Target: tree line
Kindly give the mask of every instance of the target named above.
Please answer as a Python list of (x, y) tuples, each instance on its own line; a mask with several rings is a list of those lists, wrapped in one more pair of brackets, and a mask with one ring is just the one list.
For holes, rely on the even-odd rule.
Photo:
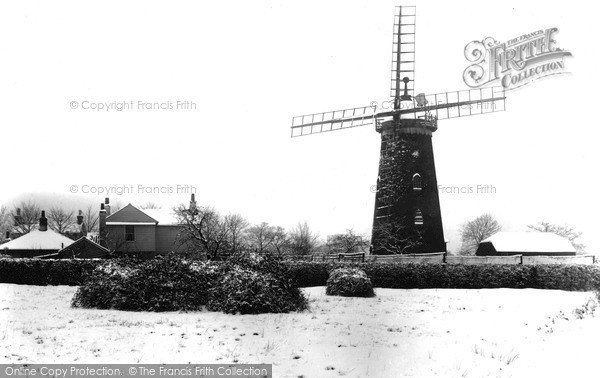
[(210, 259), (217, 259), (225, 255), (244, 250), (248, 250), (263, 253), (268, 252), (279, 256), (290, 255), (302, 256), (318, 253), (349, 253), (368, 250), (369, 238), (350, 229), (344, 233), (329, 235), (324, 243), (320, 238), (318, 233), (314, 232), (306, 222), (300, 222), (294, 227), (288, 230), (283, 227), (263, 222), (252, 224), (239, 214), (222, 215), (212, 207), (195, 207), (191, 209), (182, 204), (175, 211), (178, 223), (182, 226), (178, 236), (178, 240), (181, 250), (191, 253), (201, 253)]

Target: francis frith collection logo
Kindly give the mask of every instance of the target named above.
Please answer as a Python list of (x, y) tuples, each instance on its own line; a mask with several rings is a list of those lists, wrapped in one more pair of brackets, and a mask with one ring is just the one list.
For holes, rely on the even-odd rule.
[(465, 48), (465, 57), (472, 64), (465, 69), (463, 76), (465, 82), (469, 87), (477, 88), (500, 83), (506, 91), (516, 89), (542, 78), (554, 75), (566, 74), (564, 58), (572, 55), (569, 51), (559, 48), (554, 37), (559, 30), (555, 28), (541, 29), (512, 39), (502, 44), (491, 37), (486, 38), (481, 41), (471, 41)]

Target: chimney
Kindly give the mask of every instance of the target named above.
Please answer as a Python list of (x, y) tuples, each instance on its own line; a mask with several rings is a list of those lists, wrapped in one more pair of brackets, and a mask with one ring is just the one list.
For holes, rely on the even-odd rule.
[(6, 231), (5, 237), (6, 241), (9, 241), (11, 239), (10, 236), (10, 231)]
[(195, 193), (192, 193), (191, 196), (190, 204), (189, 206), (189, 210), (191, 213), (195, 213), (197, 207), (195, 199)]
[(105, 237), (107, 232), (106, 227), (106, 221), (107, 213), (105, 209), (105, 204), (101, 203), (100, 207), (99, 218), (99, 244), (102, 246), (106, 246), (106, 237)]
[(21, 210), (22, 209), (18, 208), (16, 210), (16, 215), (14, 215), (14, 224), (15, 226), (19, 226), (22, 222), (21, 215)]
[(109, 199), (107, 196), (105, 199), (105, 203), (104, 207), (106, 211), (107, 215), (107, 216), (111, 215), (111, 207), (109, 203)]
[(78, 225), (82, 225), (83, 223), (83, 214), (82, 210), (79, 210), (78, 212), (77, 219), (77, 223)]
[(39, 220), (39, 231), (47, 231), (47, 227), (48, 221), (46, 217), (45, 216), (45, 212), (43, 209), (41, 212), (41, 216)]

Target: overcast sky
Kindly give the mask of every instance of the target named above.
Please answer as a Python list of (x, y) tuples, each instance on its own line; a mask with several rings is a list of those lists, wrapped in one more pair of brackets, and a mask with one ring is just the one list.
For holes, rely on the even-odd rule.
[[(394, 1), (241, 1), (179, 2), (132, 1), (128, 2), (31, 1), (3, 2), (0, 6), (0, 121), (4, 168), (0, 188), (0, 203), (12, 204), (17, 197), (56, 194), (69, 199), (73, 185), (80, 196), (82, 188), (134, 186), (134, 195), (110, 195), (113, 201), (141, 203), (151, 200), (169, 207), (189, 200), (188, 192), (176, 193), (177, 185), (195, 185), (199, 203), (212, 205), (224, 213), (239, 212), (253, 222), (265, 221), (288, 227), (305, 220), (323, 236), (350, 228), (370, 234), (379, 154), (379, 136), (372, 126), (290, 139), (291, 116), (388, 101)], [(439, 185), (450, 187), (495, 186), (495, 194), (440, 194), (445, 233), (452, 249), (458, 245), (457, 226), (486, 211), (496, 215), (506, 230), (524, 230), (526, 225), (543, 219), (573, 226), (582, 232), (590, 252), (600, 252), (598, 231), (598, 122), (594, 117), (598, 84), (595, 8), (585, 2), (527, 1), (482, 2), (478, 1), (417, 1), (416, 92), (432, 93), (468, 89), (461, 76), (468, 63), (463, 54), (466, 43), (488, 37), (506, 41), (540, 29), (558, 27), (557, 44), (575, 55), (564, 62), (571, 74), (544, 79), (508, 94), (506, 112), (441, 121), (433, 141)], [(133, 109), (120, 111), (82, 109), (92, 103), (133, 102)], [(172, 103), (174, 109), (140, 110), (137, 102)], [(137, 186), (172, 188), (174, 193), (141, 195)], [(194, 101), (196, 109), (176, 109), (177, 101)], [(99, 203), (105, 194), (91, 195), (90, 199)]]

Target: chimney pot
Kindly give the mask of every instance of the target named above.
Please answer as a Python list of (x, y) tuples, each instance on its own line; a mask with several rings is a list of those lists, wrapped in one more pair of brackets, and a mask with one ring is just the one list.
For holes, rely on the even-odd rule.
[(100, 210), (102, 210), (100, 211), (105, 210), (105, 206), (104, 203), (101, 203)]
[(105, 199), (105, 204), (109, 204), (109, 199), (107, 196)]
[(5, 239), (10, 239), (10, 231), (6, 231)]
[(189, 210), (191, 213), (195, 213), (197, 208), (196, 202), (195, 199), (195, 195), (193, 192), (191, 195), (191, 199), (189, 207)]
[(45, 212), (43, 209), (41, 212), (41, 216), (39, 220), (39, 231), (47, 231), (47, 226), (48, 222), (46, 217), (45, 216)]
[(21, 209), (19, 208), (17, 208), (16, 212), (17, 216), (20, 216), (21, 214)]

